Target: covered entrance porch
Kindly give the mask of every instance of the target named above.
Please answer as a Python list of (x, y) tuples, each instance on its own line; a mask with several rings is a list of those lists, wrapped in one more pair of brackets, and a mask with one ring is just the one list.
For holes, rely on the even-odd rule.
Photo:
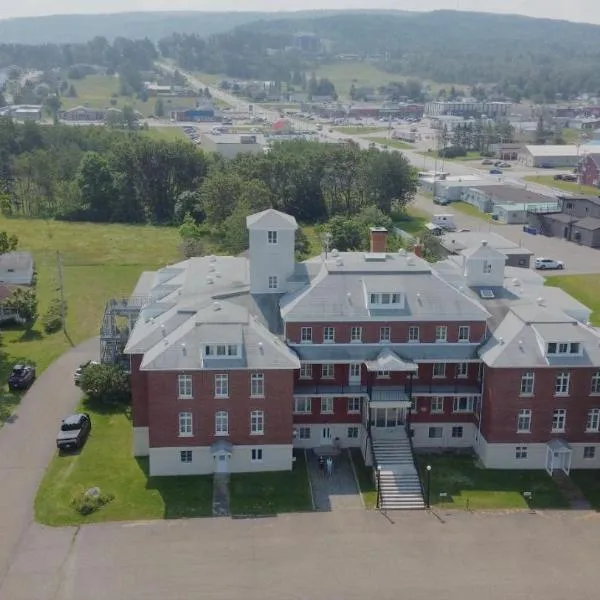
[(546, 471), (551, 476), (557, 471), (563, 472), (565, 475), (569, 475), (571, 464), (571, 449), (568, 443), (562, 439), (554, 439), (547, 443), (546, 454)]

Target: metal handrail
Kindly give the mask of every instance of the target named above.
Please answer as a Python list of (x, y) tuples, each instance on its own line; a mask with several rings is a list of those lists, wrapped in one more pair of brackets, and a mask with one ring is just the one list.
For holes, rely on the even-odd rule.
[(371, 458), (374, 471), (374, 482), (376, 486), (376, 508), (380, 508), (381, 501), (380, 494), (380, 474), (376, 457), (374, 451), (373, 446), (373, 442), (371, 428), (371, 423), (370, 418), (367, 422), (367, 440), (369, 445)]

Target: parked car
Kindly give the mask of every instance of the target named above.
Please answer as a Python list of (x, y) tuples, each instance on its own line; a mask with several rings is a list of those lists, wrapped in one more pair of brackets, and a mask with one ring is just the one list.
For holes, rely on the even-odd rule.
[(75, 385), (79, 385), (81, 377), (83, 373), (86, 368), (92, 365), (96, 365), (100, 364), (96, 361), (90, 360), (80, 365), (75, 372), (74, 377), (74, 381)]
[(511, 168), (511, 165), (509, 163), (503, 162), (498, 165), (498, 166), (502, 168)]
[(8, 384), (9, 390), (26, 390), (32, 385), (36, 377), (35, 367), (28, 365), (23, 365), (19, 364), (14, 366), (8, 380)]
[(56, 441), (58, 449), (62, 451), (79, 449), (83, 446), (91, 430), (91, 421), (90, 416), (86, 413), (77, 413), (68, 416), (62, 420), (60, 428)]
[(492, 165), (493, 163), (493, 161), (489, 159), (484, 159), (481, 164), (484, 165)]
[(436, 197), (433, 199), (433, 203), (439, 205), (444, 206), (446, 206), (450, 203), (449, 202), (447, 199), (438, 197)]
[(535, 268), (541, 270), (564, 270), (564, 262), (558, 260), (547, 258), (541, 258), (535, 258)]
[(503, 171), (497, 168), (493, 168), (495, 169), (490, 169), (489, 173), (495, 175), (499, 175), (503, 174)]

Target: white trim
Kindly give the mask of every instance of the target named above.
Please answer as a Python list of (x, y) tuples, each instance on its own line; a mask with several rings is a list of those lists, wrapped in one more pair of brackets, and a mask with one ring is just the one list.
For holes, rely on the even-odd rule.
[(133, 427), (133, 456), (139, 457), (142, 456), (148, 456), (149, 450), (149, 429), (146, 425), (146, 427)]

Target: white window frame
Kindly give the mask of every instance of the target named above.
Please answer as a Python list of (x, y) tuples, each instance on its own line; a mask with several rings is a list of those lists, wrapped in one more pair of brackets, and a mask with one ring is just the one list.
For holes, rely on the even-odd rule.
[(264, 373), (252, 373), (250, 379), (250, 397), (255, 398), (265, 398), (265, 378)]
[(420, 340), (420, 331), (418, 326), (410, 326), (408, 329), (408, 342), (411, 343), (418, 343)]
[(592, 376), (591, 381), (591, 391), (590, 393), (594, 395), (600, 395), (600, 371), (596, 371)]
[(250, 414), (250, 435), (264, 435), (265, 421), (265, 414), (263, 410), (253, 410)]
[[(453, 402), (452, 413), (473, 413), (475, 405), (475, 400), (473, 396), (461, 396), (459, 397), (454, 397)], [(462, 400), (466, 400), (466, 408), (461, 408), (460, 405)]]
[(379, 379), (390, 379), (390, 371), (388, 370), (378, 370), (376, 374), (376, 378)]
[(271, 275), (269, 276), (268, 277), (268, 289), (274, 290), (278, 289), (278, 276), (276, 275)]
[(312, 343), (313, 339), (313, 332), (312, 327), (301, 327), (301, 330), (300, 343)]
[(586, 420), (586, 432), (593, 433), (600, 431), (600, 408), (593, 408), (588, 410)]
[(361, 397), (348, 397), (347, 400), (347, 414), (361, 414)]
[(524, 460), (528, 458), (528, 447), (526, 446), (516, 446), (515, 449), (515, 460)]
[(252, 463), (261, 462), (263, 461), (263, 454), (264, 456), (263, 448), (252, 448), (251, 451), (251, 461)]
[(442, 325), (440, 326), (436, 326), (435, 331), (435, 342), (438, 343), (446, 343), (448, 339), (448, 329), (446, 325)]
[(267, 243), (270, 245), (277, 245), (278, 243), (278, 231), (276, 230), (271, 230), (267, 231)]
[(350, 336), (350, 342), (353, 343), (361, 343), (362, 341), (362, 327), (360, 326), (353, 326), (351, 327)]
[(178, 418), (178, 430), (179, 432), (178, 437), (193, 437), (193, 416), (192, 412), (188, 411), (184, 411), (179, 413)]
[(430, 414), (444, 414), (444, 396), (434, 396), (430, 398)]
[(335, 379), (335, 365), (331, 363), (321, 364), (321, 379), (327, 380), (331, 380)]
[(517, 415), (517, 433), (531, 433), (532, 413), (532, 409), (520, 409)]
[(380, 327), (379, 332), (379, 342), (382, 343), (390, 343), (391, 341), (391, 327), (387, 326), (383, 326), (385, 327)]
[[(461, 325), (458, 329), (458, 342), (461, 343), (468, 343), (470, 340), (470, 326), (466, 325)], [(466, 332), (466, 336), (462, 334)]]
[(320, 402), (320, 414), (334, 414), (334, 406), (333, 397), (321, 397)]
[(225, 436), (229, 435), (229, 416), (228, 411), (222, 410), (215, 412), (215, 436)]
[(358, 439), (359, 437), (359, 427), (357, 426), (348, 426), (347, 431), (347, 438), (350, 439)]
[(193, 459), (193, 454), (192, 450), (181, 450), (180, 453), (180, 462), (185, 464), (189, 464), (192, 463)]
[(520, 396), (525, 397), (529, 396), (533, 396), (535, 388), (535, 372), (531, 371), (527, 371), (521, 376), (520, 385)]
[[(462, 439), (464, 436), (464, 427), (461, 425), (453, 425), (451, 429), (451, 438), (454, 439)], [(455, 435), (455, 433), (459, 433), (460, 431), (460, 435)]]
[[(443, 437), (443, 427), (439, 426), (430, 426), (428, 429), (428, 438), (431, 439), (440, 439), (440, 441)], [(438, 435), (432, 435), (432, 433), (436, 433), (438, 432), (440, 433), (439, 437)]]
[(178, 399), (193, 399), (193, 387), (192, 376), (187, 374), (179, 374), (177, 378), (178, 388)]
[(335, 343), (335, 327), (330, 326), (326, 326), (323, 330), (323, 343)]
[(215, 374), (214, 379), (214, 390), (215, 398), (229, 398), (229, 378), (228, 374), (224, 374)]
[(293, 409), (294, 414), (312, 414), (312, 398), (308, 397), (295, 397), (294, 400), (294, 411)]
[(567, 413), (566, 409), (555, 409), (553, 412), (551, 433), (564, 433), (566, 429), (566, 423)]
[(312, 379), (313, 377), (313, 367), (312, 363), (302, 363), (300, 367), (300, 371), (299, 376), (300, 379)]
[(311, 428), (307, 426), (302, 426), (298, 428), (298, 439), (302, 440), (306, 440), (311, 439)]
[(570, 392), (570, 372), (566, 371), (562, 371), (557, 373), (555, 381), (555, 396), (568, 396)]
[(583, 449), (583, 459), (595, 459), (596, 457), (596, 446), (584, 446)]
[(460, 362), (462, 363), (456, 363), (455, 367), (456, 371), (456, 378), (461, 379), (463, 379), (468, 378), (469, 372), (469, 363), (465, 362)]
[[(446, 378), (446, 363), (435, 362), (437, 363), (433, 363), (432, 372), (432, 377), (436, 379), (441, 379)], [(441, 370), (441, 372), (436, 374), (436, 370)]]

